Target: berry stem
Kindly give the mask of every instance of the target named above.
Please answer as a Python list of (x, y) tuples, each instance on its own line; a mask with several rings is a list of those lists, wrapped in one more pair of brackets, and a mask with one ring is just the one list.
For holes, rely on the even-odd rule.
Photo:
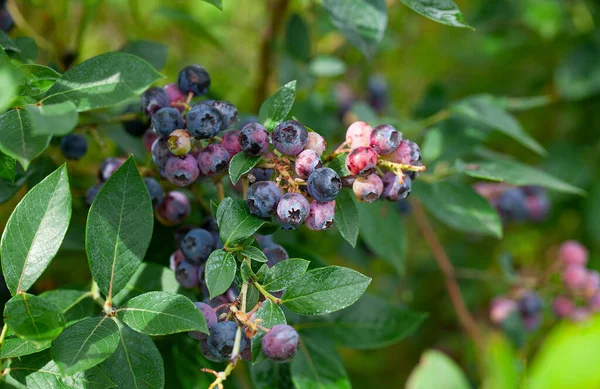
[(215, 180), (215, 184), (217, 189), (217, 194), (219, 202), (221, 202), (223, 201), (225, 197), (224, 188), (223, 184), (220, 178)]
[(243, 176), (245, 177), (242, 177), (242, 189), (243, 199), (246, 200), (247, 198), (247, 194), (249, 186), (249, 184), (247, 176)]
[(99, 287), (95, 281), (93, 281), (92, 284), (90, 292), (92, 299), (99, 305), (100, 305), (103, 309), (106, 303), (106, 302), (102, 297), (100, 293)]
[(280, 305), (282, 301), (278, 298), (277, 298), (264, 289), (264, 287), (254, 280), (251, 280), (253, 284), (262, 295), (270, 300), (274, 303), (278, 305)]
[(8, 327), (6, 323), (3, 324), (2, 330), (0, 334), (0, 350), (1, 350), (3, 343), (5, 339), (7, 333)]
[(377, 162), (378, 166), (383, 167), (393, 172), (398, 175), (403, 175), (403, 171), (407, 171), (422, 172), (426, 170), (426, 166), (419, 166), (411, 165), (396, 163), (383, 159), (380, 157)]

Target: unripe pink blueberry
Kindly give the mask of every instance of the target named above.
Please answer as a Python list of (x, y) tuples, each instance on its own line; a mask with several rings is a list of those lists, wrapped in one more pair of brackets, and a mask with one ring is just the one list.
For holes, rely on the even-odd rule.
[(510, 299), (504, 298), (496, 298), (491, 302), (490, 313), (490, 321), (495, 324), (500, 324), (513, 312), (517, 311), (517, 306), (516, 302)]
[(193, 144), (191, 135), (187, 131), (182, 129), (179, 129), (172, 132), (169, 136), (167, 141), (168, 145), (169, 151), (174, 155), (180, 156), (189, 153), (192, 148)]
[(569, 297), (563, 296), (557, 296), (552, 303), (552, 307), (553, 311), (558, 318), (565, 318), (571, 315), (575, 309), (575, 306), (573, 302)]
[(158, 137), (152, 128), (150, 128), (144, 133), (142, 138), (145, 149), (149, 152), (151, 152), (153, 144)]
[(374, 127), (372, 132), (370, 136), (370, 146), (380, 155), (385, 155), (390, 154), (396, 150), (400, 144), (402, 138), (402, 134), (396, 130), (393, 126), (385, 124)]
[(366, 123), (361, 121), (358, 121), (351, 124), (348, 128), (346, 132), (346, 141), (349, 145), (351, 149), (355, 149), (359, 147), (368, 147), (370, 144), (370, 137), (373, 130), (371, 126)]
[(295, 171), (298, 177), (303, 179), (307, 179), (314, 170), (318, 168), (323, 167), (319, 156), (317, 152), (311, 149), (308, 149), (301, 152), (297, 157), (295, 161)]
[(560, 257), (562, 261), (565, 265), (586, 265), (588, 258), (588, 250), (580, 243), (574, 240), (570, 240), (563, 243), (560, 248)]
[(320, 203), (314, 200), (310, 204), (309, 214), (305, 222), (306, 226), (311, 230), (317, 231), (329, 229), (334, 223), (335, 213), (335, 208), (336, 204), (335, 201), (332, 201), (324, 203)]
[(223, 134), (221, 144), (227, 151), (229, 154), (230, 160), (235, 155), (241, 152), (241, 147), (239, 141), (239, 136), (240, 130), (234, 130), (232, 131), (228, 131)]
[(325, 152), (327, 145), (324, 137), (319, 134), (315, 132), (308, 132), (308, 139), (307, 144), (304, 150), (313, 150), (318, 153), (319, 158)]
[(588, 306), (591, 311), (597, 313), (595, 312), (600, 312), (600, 292), (592, 296), (588, 301)]
[(350, 152), (346, 159), (346, 166), (350, 174), (357, 176), (365, 176), (371, 174), (375, 169), (377, 165), (378, 160), (378, 156), (377, 152), (373, 149), (369, 147), (359, 147)]
[(219, 144), (210, 144), (205, 148), (201, 149), (197, 159), (199, 168), (202, 174), (210, 177), (224, 172), (228, 168), (229, 154), (223, 146)]
[(522, 318), (524, 328), (530, 331), (537, 329), (540, 326), (541, 322), (542, 316), (543, 315), (539, 314), (538, 315), (525, 317)]
[(585, 321), (589, 318), (590, 314), (589, 310), (583, 307), (576, 307), (570, 316), (570, 319), (575, 322), (581, 322)]
[(185, 259), (184, 255), (180, 249), (178, 249), (170, 256), (169, 261), (169, 267), (174, 273), (176, 270), (177, 266), (181, 261)]
[(176, 191), (171, 191), (165, 195), (163, 200), (156, 209), (156, 216), (162, 224), (169, 226), (179, 224), (185, 220), (191, 213), (191, 205), (189, 200), (183, 193)]
[[(163, 88), (167, 94), (169, 98), (170, 104), (172, 106), (176, 103), (182, 103), (186, 101), (187, 97), (179, 88), (175, 83), (171, 83), (164, 86)], [(184, 105), (175, 105), (175, 109), (176, 107), (182, 113), (184, 109)]]
[(192, 183), (197, 179), (200, 173), (196, 159), (191, 155), (188, 154), (183, 156), (173, 156), (168, 159), (165, 168), (165, 173), (168, 180), (174, 184), (181, 187), (190, 185)]
[(358, 177), (354, 182), (352, 187), (354, 193), (356, 197), (360, 202), (364, 202), (369, 203), (376, 201), (381, 195), (383, 191), (383, 183), (380, 177), (376, 174), (372, 174), (366, 177)]
[(421, 164), (421, 158), (419, 146), (416, 143), (406, 139), (403, 139), (400, 143), (397, 149), (392, 153), (386, 156), (386, 159), (388, 159), (395, 163), (417, 166)]
[(587, 278), (587, 271), (585, 267), (578, 265), (568, 265), (563, 271), (563, 281), (566, 286), (570, 289), (574, 291), (581, 290), (585, 285)]
[(600, 274), (596, 271), (587, 271), (586, 279), (584, 285), (584, 294), (587, 296), (593, 296), (600, 288)]

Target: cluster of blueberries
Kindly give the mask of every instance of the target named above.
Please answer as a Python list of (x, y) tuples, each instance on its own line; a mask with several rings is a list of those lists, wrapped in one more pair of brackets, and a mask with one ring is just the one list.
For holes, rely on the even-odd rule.
[(490, 318), (491, 322), (497, 325), (503, 325), (509, 318), (516, 318), (522, 323), (524, 328), (531, 331), (537, 329), (541, 323), (543, 314), (542, 310), (543, 306), (541, 298), (531, 290), (521, 289), (516, 292), (514, 296), (510, 298), (506, 297), (497, 297), (492, 301), (490, 311)]
[(7, 33), (12, 29), (14, 25), (14, 21), (12, 17), (6, 7), (6, 0), (0, 0), (0, 30)]
[(550, 206), (550, 202), (545, 188), (538, 186), (533, 186), (513, 187), (506, 184), (498, 183), (485, 183), (482, 182), (475, 184), (474, 189), (482, 196), (488, 199), (498, 212), (504, 223), (532, 221), (533, 222), (541, 222), (545, 220), (549, 214)]

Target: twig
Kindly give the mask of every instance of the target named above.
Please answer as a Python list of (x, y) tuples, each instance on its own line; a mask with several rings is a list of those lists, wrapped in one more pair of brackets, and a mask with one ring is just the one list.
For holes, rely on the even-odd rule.
[(8, 327), (6, 323), (3, 324), (2, 330), (0, 334), (0, 349), (1, 349), (7, 333)]
[(217, 194), (219, 202), (219, 203), (223, 201), (225, 197), (224, 191), (224, 187), (222, 182), (220, 178), (214, 181), (217, 189)]
[(252, 281), (253, 284), (261, 294), (266, 298), (267, 298), (277, 305), (281, 304), (281, 299), (277, 298), (264, 289), (264, 287), (257, 282), (253, 280)]
[(479, 349), (483, 348), (482, 334), (475, 320), (469, 311), (462, 297), (459, 286), (455, 278), (455, 273), (454, 268), (438, 238), (430, 223), (422, 206), (418, 201), (413, 201), (413, 209), (415, 218), (419, 229), (427, 242), (438, 265), (444, 276), (446, 287), (460, 323)]

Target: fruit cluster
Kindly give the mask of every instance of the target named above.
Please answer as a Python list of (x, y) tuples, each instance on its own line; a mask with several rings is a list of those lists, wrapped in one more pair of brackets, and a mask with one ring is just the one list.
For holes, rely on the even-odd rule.
[(524, 289), (519, 289), (512, 298), (504, 297), (497, 297), (492, 301), (490, 311), (490, 318), (491, 322), (497, 325), (502, 325), (512, 318), (520, 321), (525, 329), (529, 330), (533, 330), (538, 328), (541, 322), (543, 316), (542, 309), (543, 305), (541, 299), (537, 294), (530, 290)]
[(514, 187), (506, 184), (490, 183), (481, 183), (475, 184), (474, 189), (482, 196), (488, 199), (498, 212), (504, 223), (513, 222), (522, 222), (526, 221), (539, 222), (543, 221), (547, 218), (550, 208), (550, 202), (545, 188), (537, 186), (532, 186)]

